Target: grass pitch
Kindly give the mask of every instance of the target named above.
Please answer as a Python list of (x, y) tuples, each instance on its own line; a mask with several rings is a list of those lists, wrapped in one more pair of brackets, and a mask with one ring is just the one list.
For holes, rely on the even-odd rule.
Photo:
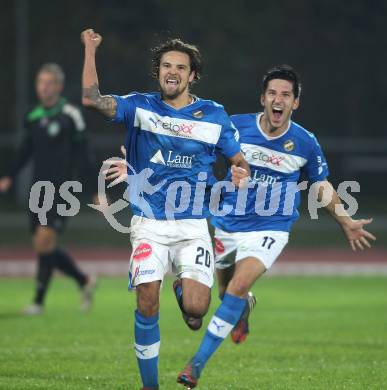
[[(345, 277), (327, 278), (265, 277), (253, 288), (259, 300), (251, 318), (251, 333), (246, 343), (235, 347), (228, 338), (204, 370), (198, 389), (382, 389), (387, 388), (387, 279), (375, 277)], [(126, 292), (126, 280), (122, 278), (104, 278), (100, 280), (94, 310), (86, 315), (79, 312), (79, 297), (75, 285), (68, 279), (54, 278), (48, 297), (44, 316), (29, 318), (18, 315), (19, 311), (31, 298), (33, 281), (25, 279), (0, 279), (0, 389), (137, 389), (141, 388), (133, 347), (133, 323), (134, 295)], [(206, 327), (196, 333), (191, 332), (183, 323), (171, 289), (171, 278), (164, 283), (161, 301), (161, 314), (160, 389), (184, 389), (175, 383), (177, 374), (195, 351)], [(214, 293), (210, 311), (205, 320), (206, 325), (219, 302)]]

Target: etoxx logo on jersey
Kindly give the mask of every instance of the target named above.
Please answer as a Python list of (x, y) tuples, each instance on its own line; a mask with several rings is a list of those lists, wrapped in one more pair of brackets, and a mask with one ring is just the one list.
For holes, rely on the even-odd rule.
[(245, 152), (243, 149), (243, 154), (244, 154), (247, 161), (254, 160), (258, 160), (268, 165), (271, 164), (276, 166), (280, 166), (282, 161), (284, 160), (284, 157), (278, 156), (274, 154), (267, 154), (262, 151), (253, 151), (253, 152), (246, 150)]
[(172, 137), (182, 138), (204, 142), (210, 144), (216, 145), (219, 139), (221, 133), (222, 125), (217, 123), (208, 122), (201, 120), (194, 120), (183, 117), (179, 118), (167, 116), (162, 116), (152, 111), (137, 107), (135, 112), (134, 125), (136, 127), (141, 131), (151, 132), (155, 134)]
[(158, 164), (164, 165), (175, 168), (184, 168), (188, 169), (192, 168), (192, 160), (195, 156), (196, 155), (189, 156), (185, 155), (181, 155), (172, 151), (173, 150), (169, 150), (166, 159), (164, 157), (160, 149), (153, 156), (149, 161)]
[(281, 152), (277, 150), (268, 148), (260, 145), (244, 143), (241, 143), (241, 149), (248, 163), (253, 166), (262, 167), (267, 167), (275, 171), (285, 173), (292, 173), (297, 171), (303, 167), (308, 161), (304, 158), (294, 154)]
[(153, 123), (157, 130), (158, 126), (162, 127), (164, 130), (168, 130), (174, 133), (176, 133), (180, 135), (185, 135), (188, 137), (193, 134), (192, 133), (192, 129), (195, 127), (195, 123), (176, 123), (171, 121), (163, 121), (159, 119), (155, 118), (149, 117), (149, 121)]

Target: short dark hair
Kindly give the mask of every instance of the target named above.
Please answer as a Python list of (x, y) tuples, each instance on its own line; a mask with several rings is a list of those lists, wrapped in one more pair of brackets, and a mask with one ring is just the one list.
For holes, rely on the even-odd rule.
[(152, 77), (157, 79), (159, 75), (160, 64), (161, 58), (163, 54), (172, 51), (177, 51), (185, 53), (189, 56), (190, 60), (190, 72), (194, 71), (195, 73), (193, 82), (197, 81), (200, 79), (203, 67), (202, 62), (202, 57), (200, 52), (198, 48), (194, 45), (188, 44), (177, 38), (169, 39), (165, 42), (151, 49), (152, 53)]
[(264, 94), (268, 86), (269, 81), (275, 79), (280, 79), (290, 81), (293, 85), (293, 93), (295, 98), (299, 98), (301, 94), (301, 84), (299, 76), (291, 66), (287, 65), (280, 65), (274, 67), (267, 71), (263, 78), (262, 83), (262, 90)]
[(37, 75), (44, 72), (50, 73), (54, 75), (59, 83), (64, 84), (65, 80), (65, 75), (63, 70), (61, 66), (55, 63), (43, 63), (38, 70)]

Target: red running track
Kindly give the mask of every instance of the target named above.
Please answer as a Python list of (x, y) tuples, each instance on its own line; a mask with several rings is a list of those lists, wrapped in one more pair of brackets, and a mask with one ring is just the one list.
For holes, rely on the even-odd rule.
[[(270, 270), (267, 275), (372, 275), (387, 276), (387, 250), (379, 249), (373, 249), (354, 253), (349, 249), (339, 249), (323, 248), (302, 249), (288, 248), (283, 252), (278, 260)], [(127, 274), (130, 250), (111, 248), (70, 248), (69, 251), (80, 265), (86, 272), (94, 274), (115, 276)], [(32, 250), (28, 248), (0, 248), (0, 277), (17, 276), (31, 276), (35, 274), (36, 268), (35, 256)]]
[[(369, 249), (362, 251), (352, 252), (352, 250), (343, 248), (338, 249), (334, 248), (317, 247), (312, 249), (305, 249), (289, 248), (285, 250), (277, 261), (277, 263), (288, 262), (332, 262), (369, 263), (385, 263), (387, 266), (387, 249)], [(76, 260), (83, 261), (128, 261), (130, 256), (130, 249), (115, 248), (109, 247), (103, 248), (69, 248), (67, 249)], [(0, 261), (18, 261), (35, 260), (35, 255), (31, 248), (16, 248), (0, 248)]]

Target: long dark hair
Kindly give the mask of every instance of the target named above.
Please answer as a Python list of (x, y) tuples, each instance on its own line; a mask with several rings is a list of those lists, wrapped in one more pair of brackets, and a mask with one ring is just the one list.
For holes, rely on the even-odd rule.
[(190, 71), (195, 73), (194, 79), (192, 83), (200, 79), (203, 66), (202, 63), (202, 57), (200, 52), (198, 48), (194, 45), (188, 44), (177, 38), (173, 38), (175, 39), (170, 39), (163, 43), (157, 46), (152, 49), (152, 67), (151, 71), (152, 77), (157, 79), (159, 75), (160, 64), (161, 58), (163, 54), (172, 51), (177, 51), (185, 53), (189, 56), (190, 60)]

